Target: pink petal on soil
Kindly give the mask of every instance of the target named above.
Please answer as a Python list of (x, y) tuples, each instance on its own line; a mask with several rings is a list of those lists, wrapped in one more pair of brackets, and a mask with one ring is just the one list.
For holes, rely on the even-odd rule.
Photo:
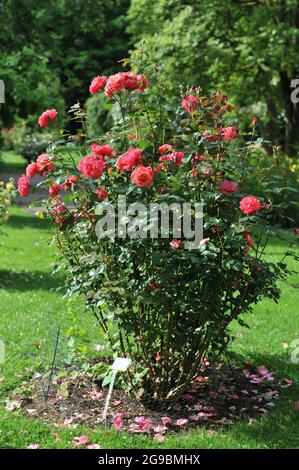
[(267, 368), (263, 365), (263, 366), (258, 367), (258, 370), (259, 374), (263, 376), (268, 374), (269, 372)]
[(189, 420), (185, 418), (182, 418), (175, 421), (175, 423), (176, 426), (186, 426), (184, 425), (188, 424)]
[(81, 435), (83, 436), (75, 437), (73, 440), (73, 444), (72, 442), (73, 447), (76, 447), (80, 445), (86, 446), (89, 442), (89, 439), (87, 435)]
[(167, 416), (165, 416), (161, 418), (163, 425), (166, 425), (171, 424), (171, 418)]
[(155, 434), (153, 438), (155, 440), (159, 442), (161, 442), (165, 440), (165, 436), (164, 436), (161, 434)]

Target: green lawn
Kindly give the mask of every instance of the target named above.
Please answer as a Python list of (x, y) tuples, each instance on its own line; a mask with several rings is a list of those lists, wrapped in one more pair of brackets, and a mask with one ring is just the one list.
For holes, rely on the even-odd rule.
[(12, 151), (10, 152), (0, 152), (0, 176), (2, 172), (10, 173), (20, 173), (24, 171), (25, 167), (27, 164), (26, 159), (16, 153)]
[[(290, 348), (284, 349), (283, 344), (299, 338), (298, 292), (299, 286), (299, 276), (294, 274), (280, 284), (283, 292), (279, 304), (266, 300), (255, 308), (253, 313), (246, 316), (246, 321), (252, 326), (250, 330), (235, 326), (237, 338), (232, 346), (234, 351), (253, 361), (256, 366), (265, 364), (271, 371), (276, 370), (279, 376), (293, 379), (295, 385), (281, 391), (277, 408), (250, 425), (244, 421), (210, 434), (204, 429), (169, 436), (163, 443), (158, 443), (149, 437), (129, 435), (124, 432), (118, 433), (112, 429), (93, 431), (81, 427), (73, 430), (61, 429), (53, 431), (54, 427), (44, 425), (35, 420), (26, 418), (19, 412), (4, 411), (3, 400), (26, 378), (50, 362), (56, 327), (61, 323), (64, 333), (73, 325), (80, 334), (76, 336), (76, 346), (85, 349), (88, 354), (95, 354), (95, 344), (101, 342), (92, 316), (83, 312), (81, 300), (69, 304), (62, 294), (53, 290), (64, 282), (62, 275), (51, 276), (51, 264), (54, 260), (55, 248), (47, 243), (51, 238), (51, 227), (47, 221), (34, 218), (21, 208), (12, 208), (10, 221), (1, 237), (0, 254), (0, 336), (6, 347), (6, 362), (0, 365), (0, 375), (5, 378), (0, 384), (0, 448), (23, 448), (34, 442), (45, 448), (60, 448), (71, 447), (72, 438), (85, 433), (103, 448), (290, 448), (299, 447), (299, 412), (294, 410), (294, 404), (299, 398), (299, 366), (290, 362)], [(277, 240), (269, 246), (268, 257), (274, 260), (279, 259), (284, 250), (284, 242)], [(290, 267), (295, 269), (295, 261), (289, 261)], [(64, 348), (61, 354), (68, 354)]]

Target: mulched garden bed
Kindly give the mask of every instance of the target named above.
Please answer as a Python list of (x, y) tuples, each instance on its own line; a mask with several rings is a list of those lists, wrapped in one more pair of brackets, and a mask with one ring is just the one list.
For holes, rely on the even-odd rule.
[[(291, 386), (292, 382), (286, 378), (278, 380), (274, 372), (270, 372), (265, 366), (260, 366), (257, 371), (253, 371), (249, 362), (243, 368), (234, 366), (230, 368), (221, 364), (215, 368), (207, 367), (195, 380), (189, 391), (176, 403), (159, 404), (156, 408), (139, 399), (128, 396), (123, 390), (114, 389), (108, 411), (106, 425), (113, 426), (119, 430), (134, 433), (145, 433), (152, 434), (156, 440), (162, 441), (167, 433), (203, 426), (207, 427), (211, 431), (218, 426), (228, 425), (242, 418), (247, 418), (250, 423), (275, 408), (280, 389)], [(29, 397), (11, 400), (7, 400), (6, 408), (11, 410), (20, 409), (27, 415), (59, 427), (76, 428), (80, 423), (90, 428), (97, 427), (104, 424), (102, 418), (108, 387), (102, 389), (99, 383), (78, 370), (75, 379), (69, 379), (70, 372), (74, 373), (74, 367), (70, 367), (68, 376), (53, 381), (50, 388), (48, 399), (45, 399), (46, 379), (37, 372), (31, 380), (31, 392)]]

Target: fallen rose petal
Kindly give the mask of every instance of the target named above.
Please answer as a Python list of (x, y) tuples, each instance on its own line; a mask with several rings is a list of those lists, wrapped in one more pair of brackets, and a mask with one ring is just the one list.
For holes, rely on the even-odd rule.
[(267, 368), (263, 365), (263, 366), (258, 367), (258, 370), (259, 374), (263, 376), (268, 374), (269, 372)]
[(171, 424), (171, 420), (172, 421), (170, 417), (166, 416), (165, 416), (161, 418), (163, 424), (166, 425)]
[(292, 386), (293, 382), (291, 379), (283, 378), (281, 382), (281, 387), (283, 388), (287, 388), (291, 386)]
[(4, 375), (3, 377), (2, 375), (0, 378), (0, 383), (4, 381), (5, 379)]
[(182, 396), (182, 399), (186, 401), (193, 401), (194, 399), (193, 395), (189, 394), (186, 394)]
[(153, 438), (155, 440), (159, 442), (161, 442), (165, 440), (165, 436), (164, 436), (161, 434), (155, 434)]
[(35, 374), (34, 372), (33, 379), (36, 380), (37, 380), (41, 378), (41, 374), (37, 372)]
[(39, 445), (37, 444), (31, 444), (26, 448), (29, 449), (39, 449)]
[(120, 400), (115, 400), (113, 403), (114, 406), (118, 406), (123, 402)]
[(184, 425), (188, 424), (189, 420), (185, 418), (181, 418), (183, 419), (179, 419), (175, 421), (175, 425), (178, 426), (186, 426)]
[(89, 439), (87, 435), (81, 435), (83, 436), (76, 437), (74, 438), (72, 443), (73, 447), (78, 447), (80, 445), (86, 446), (89, 443)]
[(248, 369), (244, 369), (242, 370), (243, 374), (247, 377), (250, 377), (251, 373), (252, 372)]
[(94, 390), (95, 391), (90, 392), (90, 394), (89, 395), (92, 400), (100, 400), (102, 399), (104, 394), (102, 393), (104, 392), (98, 392)]
[(298, 411), (299, 411), (299, 401), (295, 402), (295, 410)]
[(165, 426), (158, 425), (154, 427), (153, 430), (155, 433), (162, 434), (167, 430), (167, 427)]
[(97, 444), (89, 444), (91, 445), (87, 445), (87, 449), (101, 449), (101, 447)]
[(259, 408), (258, 411), (262, 412), (264, 414), (268, 413), (268, 410), (264, 408)]

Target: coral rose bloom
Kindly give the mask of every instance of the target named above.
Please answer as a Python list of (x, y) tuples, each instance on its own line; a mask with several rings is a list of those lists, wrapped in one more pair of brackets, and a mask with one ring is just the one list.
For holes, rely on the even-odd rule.
[(25, 175), (23, 175), (19, 178), (18, 183), (18, 190), (19, 194), (23, 197), (27, 197), (29, 195), (30, 191), (30, 186), (28, 177)]
[(47, 110), (44, 112), (42, 114), (39, 118), (38, 122), (41, 128), (42, 127), (46, 127), (49, 125), (49, 121), (51, 120), (55, 120), (58, 114), (57, 110), (53, 108), (54, 109)]
[(169, 144), (165, 144), (161, 145), (158, 149), (160, 153), (167, 153), (173, 150), (173, 147)]
[(130, 91), (134, 90), (140, 92), (144, 90), (148, 85), (148, 80), (144, 75), (140, 74), (135, 75), (134, 73), (130, 72), (120, 72), (110, 76), (106, 82), (105, 91), (106, 96), (111, 99), (116, 92), (124, 90)]
[(192, 95), (189, 95), (185, 97), (182, 102), (182, 106), (187, 113), (191, 114), (198, 109), (198, 98)]
[(248, 196), (243, 198), (242, 199), (240, 202), (240, 210), (245, 214), (249, 215), (259, 211), (261, 207), (261, 203), (260, 202), (256, 197), (252, 196)]
[(223, 180), (220, 185), (219, 189), (219, 193), (220, 192), (226, 195), (229, 195), (238, 191), (238, 185), (236, 182), (228, 180)]
[(112, 158), (114, 153), (114, 151), (112, 147), (108, 145), (101, 145), (95, 142), (91, 144), (91, 151), (94, 155), (99, 156), (107, 156), (108, 158)]
[(142, 166), (139, 166), (132, 172), (131, 177), (132, 182), (134, 182), (137, 186), (142, 187), (146, 187), (152, 184), (154, 176), (154, 172), (151, 167), (145, 167), (141, 165)]
[(51, 171), (55, 170), (55, 166), (53, 165), (54, 159), (49, 155), (45, 153), (38, 156), (36, 162), (38, 173), (42, 176)]
[(39, 172), (38, 165), (34, 162), (32, 163), (30, 163), (26, 168), (26, 173), (27, 177), (32, 178)]
[(142, 149), (138, 148), (136, 149), (130, 149), (119, 157), (116, 162), (116, 166), (119, 171), (130, 171), (134, 166), (139, 165), (141, 164), (143, 156), (142, 151)]
[(236, 140), (238, 137), (238, 128), (234, 126), (229, 126), (231, 127), (222, 128), (221, 132), (223, 139), (227, 141)]
[(77, 168), (85, 177), (90, 178), (98, 178), (102, 176), (103, 169), (106, 167), (106, 163), (103, 158), (104, 157), (89, 156), (85, 156), (80, 162)]
[(91, 94), (95, 94), (99, 92), (102, 88), (103, 89), (106, 83), (107, 79), (105, 76), (98, 76), (93, 78), (90, 85), (89, 90)]

